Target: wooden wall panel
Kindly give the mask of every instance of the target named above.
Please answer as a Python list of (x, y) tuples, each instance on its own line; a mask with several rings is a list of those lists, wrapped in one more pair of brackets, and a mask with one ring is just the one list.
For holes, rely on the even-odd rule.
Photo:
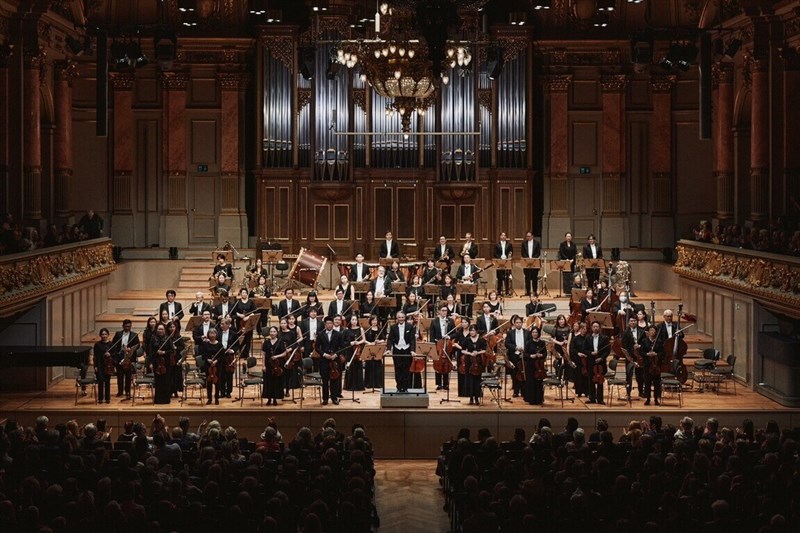
[(337, 204), (333, 206), (333, 218), (330, 223), (333, 228), (333, 240), (350, 240), (350, 204)]
[(598, 151), (599, 143), (599, 123), (596, 121), (576, 121), (571, 122), (570, 133), (570, 144), (571, 148), (570, 153), (570, 167), (586, 166), (595, 167), (600, 164)]
[(328, 204), (314, 204), (314, 240), (330, 240), (331, 236), (330, 215), (331, 209)]
[(571, 85), (572, 86), (570, 108), (577, 109), (598, 108), (600, 104), (600, 85), (597, 80), (583, 80), (575, 79)]
[(215, 107), (219, 105), (219, 100), (217, 88), (217, 82), (215, 77), (194, 77), (190, 80), (189, 87), (189, 98), (187, 102), (187, 107)]
[(416, 188), (405, 188), (397, 187), (397, 222), (396, 239), (415, 239), (417, 236), (416, 231), (418, 215), (416, 207)]
[(456, 206), (451, 204), (442, 204), (440, 207), (439, 223), (440, 233), (449, 239), (456, 239), (464, 235), (459, 232), (457, 226), (458, 226), (456, 218)]
[(364, 189), (361, 187), (356, 187), (355, 194), (355, 238), (360, 241), (364, 238), (363, 226), (365, 219), (364, 215), (365, 213), (366, 207), (364, 203)]
[(284, 187), (280, 187), (278, 191), (278, 200), (277, 213), (279, 218), (278, 231), (279, 238), (284, 239), (289, 239), (291, 234), (292, 229), (291, 224), (295, 220), (294, 211), (290, 202), (290, 190), (288, 186)]
[(649, 160), (648, 156), (650, 147), (649, 136), (649, 120), (644, 116), (641, 120), (629, 120), (629, 134), (628, 138), (629, 158), (628, 162), (630, 191), (630, 204), (629, 213), (634, 214), (647, 213), (649, 204), (647, 195), (648, 191), (647, 187), (649, 172)]
[(157, 78), (147, 78), (143, 77), (137, 79), (134, 85), (134, 102), (137, 107), (157, 107), (161, 105), (161, 96), (162, 92), (160, 89)]
[(513, 190), (513, 197), (512, 206), (514, 214), (510, 225), (511, 231), (509, 239), (513, 241), (520, 241), (524, 240), (526, 232), (530, 230), (529, 225), (529, 217), (525, 215), (529, 211), (528, 206), (526, 190), (525, 186), (516, 186)]
[(472, 204), (461, 204), (458, 206), (459, 210), (459, 230), (456, 236), (458, 238), (462, 238), (466, 232), (470, 232), (474, 236), (478, 233), (476, 230), (477, 226), (476, 221), (476, 206)]
[(511, 222), (513, 214), (513, 208), (511, 202), (511, 187), (499, 187), (499, 200), (497, 212), (499, 215), (498, 237), (500, 232), (506, 232), (509, 236), (511, 233)]
[(374, 212), (374, 232), (373, 239), (379, 240), (383, 239), (386, 231), (392, 229), (393, 213), (393, 190), (388, 188), (380, 188), (374, 190), (374, 200), (373, 204)]
[(193, 119), (191, 122), (190, 135), (191, 133), (191, 164), (214, 164), (218, 162), (217, 120), (209, 120)]
[(300, 226), (299, 230), (301, 239), (306, 242), (309, 238), (308, 229), (308, 217), (309, 187), (300, 187), (300, 198), (298, 204), (300, 208), (300, 221), (299, 219)]

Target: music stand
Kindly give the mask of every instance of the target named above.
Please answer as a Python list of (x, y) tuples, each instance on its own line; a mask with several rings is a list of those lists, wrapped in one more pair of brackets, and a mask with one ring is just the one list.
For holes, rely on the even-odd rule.
[(395, 295), (399, 294), (404, 295), (406, 292), (407, 287), (407, 283), (403, 281), (396, 281), (391, 283), (392, 290), (392, 294)]
[(557, 271), (561, 273), (560, 277), (558, 298), (562, 297), (563, 287), (563, 272), (572, 272), (572, 262), (569, 260), (553, 260), (550, 264), (552, 270)]
[[(492, 264), (497, 271), (501, 271), (505, 272), (506, 282), (506, 295), (509, 296), (512, 294), (516, 297), (516, 294), (510, 286), (509, 279), (513, 267), (511, 259), (498, 259), (496, 258), (491, 260)], [(511, 294), (507, 291), (511, 290)]]
[(358, 282), (354, 281), (350, 283), (354, 292), (357, 294), (365, 294), (370, 291), (371, 285), (371, 281), (364, 281)]
[(417, 342), (416, 347), (417, 356), (413, 359), (418, 359), (424, 357), (425, 363), (422, 374), (421, 381), (423, 393), (427, 393), (427, 378), (428, 358), (432, 359), (436, 354), (436, 344), (431, 342)]
[[(386, 344), (374, 344), (372, 345), (368, 344), (364, 346), (362, 353), (362, 361), (375, 361), (382, 360), (384, 352), (386, 348)], [(372, 390), (363, 392), (366, 394), (378, 392), (374, 385), (375, 381), (373, 378), (372, 384), (373, 382)]]
[(571, 301), (574, 302), (580, 302), (586, 295), (587, 289), (581, 289), (573, 288), (571, 292)]
[(359, 320), (359, 326), (365, 330), (369, 329), (369, 317), (360, 317)]
[(613, 322), (610, 313), (604, 312), (591, 312), (587, 314), (586, 319), (586, 323), (590, 324), (595, 321), (597, 321), (601, 324), (601, 329), (609, 329), (613, 330), (614, 328)]
[[(423, 293), (430, 301), (432, 305), (429, 311), (429, 316), (435, 313), (436, 304), (441, 294), (441, 288), (439, 285), (432, 283), (427, 283), (423, 285)], [(431, 310), (434, 311), (432, 314)]]
[[(451, 368), (450, 372), (446, 374), (447, 378), (446, 397), (440, 399), (440, 405), (443, 403), (461, 403), (461, 399), (450, 399), (450, 381), (451, 383), (450, 375), (454, 369), (457, 371), (458, 365), (457, 360), (454, 365), (451, 360)], [(434, 362), (439, 361), (439, 356), (438, 351), (433, 351), (432, 358)], [(444, 356), (449, 358), (448, 353)], [(457, 384), (457, 378), (456, 381)]]
[[(478, 291), (478, 286), (474, 283), (468, 283), (462, 282), (456, 284), (456, 295), (460, 297), (468, 295), (476, 296)], [(467, 308), (468, 311), (467, 304), (463, 303), (463, 298), (461, 298), (462, 302), (462, 311)]]
[(606, 265), (605, 260), (601, 258), (595, 259), (584, 259), (584, 264), (585, 268), (604, 269)]
[[(345, 363), (345, 372), (347, 379), (346, 381), (351, 388), (351, 398), (342, 397), (340, 401), (351, 401), (355, 403), (360, 403), (360, 399), (355, 398), (355, 391), (353, 383), (352, 369), (352, 365), (348, 363), (354, 362), (351, 356), (351, 360)], [(364, 351), (362, 350), (361, 362), (363, 359), (363, 355)], [(358, 346), (355, 346), (353, 348), (357, 350)]]
[(426, 316), (422, 316), (422, 313), (418, 313), (419, 316), (418, 321), (418, 327), (423, 330), (421, 331), (428, 332), (429, 330), (432, 319)]
[(398, 261), (399, 263), (399, 259), (395, 258), (379, 258), (379, 266), (384, 266), (387, 270), (392, 267), (393, 262)]
[(192, 331), (203, 323), (203, 316), (191, 316), (185, 327), (184, 331), (192, 332)]

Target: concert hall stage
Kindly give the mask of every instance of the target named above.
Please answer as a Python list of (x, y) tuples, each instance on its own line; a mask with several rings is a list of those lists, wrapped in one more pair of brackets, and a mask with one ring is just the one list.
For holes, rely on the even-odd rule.
[[(170, 405), (153, 405), (150, 400), (137, 400), (135, 405), (114, 397), (109, 405), (96, 405), (90, 397), (80, 397), (76, 407), (74, 382), (66, 380), (45, 393), (7, 393), (0, 397), (0, 417), (12, 417), (27, 425), (32, 425), (36, 415), (47, 414), (53, 423), (75, 418), (82, 424), (104, 417), (117, 435), (126, 419), (148, 422), (157, 412), (165, 416), (169, 425), (175, 425), (179, 416), (190, 416), (193, 428), (203, 420), (220, 419), (223, 424), (235, 426), (241, 436), (256, 439), (263, 430), (269, 417), (275, 417), (285, 439), (290, 439), (298, 427), (307, 426), (316, 431), (327, 417), (334, 417), (341, 431), (347, 432), (355, 422), (364, 424), (375, 444), (377, 455), (382, 458), (434, 458), (441, 442), (456, 434), (460, 427), (478, 428), (486, 427), (502, 439), (512, 438), (514, 428), (523, 427), (529, 435), (541, 417), (547, 417), (556, 429), (562, 428), (568, 416), (575, 416), (583, 428), (592, 429), (598, 417), (606, 419), (617, 437), (631, 419), (646, 419), (652, 414), (659, 414), (666, 424), (676, 424), (680, 418), (689, 415), (701, 424), (708, 416), (715, 416), (722, 425), (739, 425), (744, 418), (751, 418), (759, 427), (772, 418), (783, 427), (800, 426), (800, 409), (785, 408), (740, 384), (735, 392), (684, 392), (682, 408), (676, 397), (666, 396), (663, 406), (647, 406), (635, 398), (631, 405), (614, 398), (612, 405), (587, 405), (584, 398), (561, 405), (554, 390), (546, 390), (545, 406), (530, 406), (517, 397), (511, 402), (490, 402), (487, 396), (481, 406), (470, 406), (466, 397), (459, 403), (439, 403), (444, 394), (430, 390), (429, 408), (423, 409), (383, 409), (379, 408), (380, 394), (355, 393), (361, 404), (343, 400), (340, 405), (322, 406), (317, 398), (307, 398), (303, 405), (285, 402), (277, 407), (260, 407), (259, 402), (246, 398), (242, 407), (238, 401), (222, 400), (220, 405), (207, 406), (196, 399), (183, 405), (174, 399)], [(112, 383), (112, 396), (117, 384)]]

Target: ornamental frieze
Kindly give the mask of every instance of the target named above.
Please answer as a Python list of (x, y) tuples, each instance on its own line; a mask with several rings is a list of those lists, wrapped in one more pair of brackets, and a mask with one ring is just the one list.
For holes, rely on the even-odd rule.
[(756, 252), (734, 248), (687, 241), (682, 241), (677, 246), (678, 257), (672, 271), (682, 277), (746, 293), (779, 304), (800, 307), (800, 259)]

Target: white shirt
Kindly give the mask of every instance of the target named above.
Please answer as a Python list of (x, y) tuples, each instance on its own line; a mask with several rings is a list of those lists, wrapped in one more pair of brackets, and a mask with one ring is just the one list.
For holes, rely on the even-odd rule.
[(386, 258), (391, 258), (392, 240), (386, 240), (386, 244), (387, 252)]
[(336, 303), (337, 314), (342, 314), (343, 312), (344, 300), (340, 300), (338, 299), (337, 298)]
[(364, 276), (363, 275), (364, 265), (360, 263), (357, 263), (356, 265), (357, 281), (362, 281), (362, 280)]
[(599, 335), (594, 335), (593, 333), (593, 350), (594, 352), (598, 352), (599, 350)]
[(398, 342), (395, 345), (397, 349), (402, 350), (409, 348), (409, 346), (404, 337), (405, 333), (405, 323), (403, 324), (398, 324), (399, 338)]
[(225, 331), (221, 332), (220, 338), (222, 345), (227, 347), (228, 345), (228, 340), (230, 332), (230, 330)]
[(665, 325), (667, 333), (667, 338), (671, 338), (673, 335), (673, 327), (672, 323), (665, 323)]
[(309, 320), (309, 338), (312, 339), (316, 338), (317, 321), (315, 320)]
[(440, 249), (441, 249), (439, 256), (442, 257), (445, 255), (446, 249), (446, 245), (440, 245)]
[(168, 302), (168, 307), (169, 317), (172, 318), (175, 316), (175, 306), (174, 302), (170, 302), (169, 304)]
[(471, 275), (471, 271), (472, 267), (471, 264), (465, 264), (464, 267), (464, 277), (467, 277)]
[(515, 330), (515, 341), (517, 349), (522, 350), (524, 349), (524, 330), (521, 328)]
[(129, 340), (130, 333), (129, 332), (125, 332), (123, 331), (120, 343), (121, 343), (121, 347), (123, 348), (127, 347)]
[(227, 303), (222, 303), (221, 306), (222, 314), (223, 316), (228, 314), (229, 304)]
[(507, 259), (506, 251), (506, 241), (500, 241), (501, 251), (501, 259)]
[(376, 298), (384, 296), (385, 278), (381, 277), (378, 277), (376, 281), (376, 287), (375, 296)]
[(204, 322), (203, 325), (203, 336), (206, 337), (210, 328), (210, 322)]
[(592, 244), (590, 245), (591, 253), (592, 258), (597, 258), (596, 245)]
[(484, 315), (484, 317), (486, 324), (487, 332), (491, 330), (492, 328), (491, 329), (492, 316), (490, 315)]
[(534, 241), (532, 240), (531, 240), (529, 241), (528, 242), (528, 257), (530, 258), (534, 257), (533, 256)]

